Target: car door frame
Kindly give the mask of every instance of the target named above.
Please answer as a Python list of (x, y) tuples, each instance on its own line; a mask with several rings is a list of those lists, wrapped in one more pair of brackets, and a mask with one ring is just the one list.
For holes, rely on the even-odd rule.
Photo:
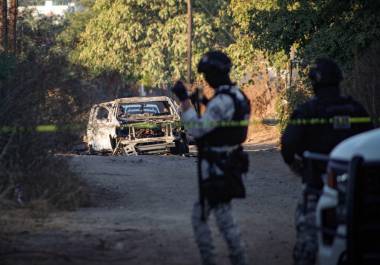
[[(99, 152), (108, 152), (112, 151), (112, 145), (110, 139), (116, 137), (116, 126), (115, 122), (116, 120), (114, 116), (115, 106), (115, 102), (108, 102), (106, 103), (101, 103), (93, 106), (90, 112), (89, 123), (87, 127), (87, 139), (89, 147), (94, 151)], [(97, 119), (98, 111), (102, 108), (107, 109), (108, 113), (107, 118), (103, 119)]]

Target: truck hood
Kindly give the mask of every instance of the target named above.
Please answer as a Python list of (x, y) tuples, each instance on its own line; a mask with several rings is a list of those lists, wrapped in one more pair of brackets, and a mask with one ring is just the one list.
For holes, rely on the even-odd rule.
[(362, 133), (347, 139), (336, 146), (330, 154), (330, 158), (334, 160), (349, 161), (355, 156), (359, 156), (363, 157), (366, 162), (380, 162), (380, 129), (376, 129), (368, 132)]

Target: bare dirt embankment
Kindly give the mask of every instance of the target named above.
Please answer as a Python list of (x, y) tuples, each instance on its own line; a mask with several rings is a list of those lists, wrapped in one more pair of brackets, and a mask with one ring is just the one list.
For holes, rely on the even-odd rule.
[[(69, 158), (74, 169), (81, 173), (92, 189), (91, 195), (95, 204), (91, 207), (72, 212), (55, 213), (42, 220), (30, 221), (29, 217), (16, 212), (12, 215), (2, 216), (2, 221), (12, 222), (13, 231), (8, 229), (11, 240), (2, 243), (2, 253), (9, 253), (0, 257), (0, 264), (121, 264), (189, 265), (200, 264), (199, 257), (192, 235), (190, 216), (193, 203), (197, 198), (196, 175), (196, 158), (170, 156), (113, 157), (91, 156), (74, 156)], [(246, 179), (248, 192), (248, 199), (234, 202), (234, 210), (249, 252), (251, 264), (285, 265), (291, 263), (291, 251), (294, 240), (293, 213), (300, 188), (299, 180), (291, 174), (283, 163), (277, 151), (251, 152), (251, 169)], [(220, 264), (228, 264), (228, 255), (225, 244), (215, 227), (214, 220), (211, 220)], [(17, 222), (23, 230), (17, 229)], [(20, 219), (21, 215), (27, 219)]]

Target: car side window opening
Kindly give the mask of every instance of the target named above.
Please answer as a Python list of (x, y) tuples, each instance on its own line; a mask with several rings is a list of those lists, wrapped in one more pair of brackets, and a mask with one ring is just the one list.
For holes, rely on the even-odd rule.
[(102, 120), (103, 121), (108, 119), (109, 113), (108, 109), (104, 107), (99, 107), (97, 111), (96, 119), (98, 120)]

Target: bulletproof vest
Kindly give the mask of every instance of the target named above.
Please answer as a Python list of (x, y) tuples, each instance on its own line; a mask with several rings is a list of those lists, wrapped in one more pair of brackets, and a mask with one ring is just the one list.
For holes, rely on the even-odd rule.
[[(350, 97), (337, 96), (332, 98), (317, 98), (312, 100), (305, 104), (306, 117), (310, 119), (322, 119), (326, 121), (330, 121), (323, 124), (306, 126), (305, 147), (306, 150), (317, 153), (328, 154), (332, 151), (332, 149), (342, 141), (356, 134), (372, 129), (372, 123), (350, 123), (350, 117), (368, 117), (368, 114), (361, 105)], [(324, 163), (316, 163), (312, 177), (309, 173), (306, 182), (319, 190), (323, 185), (320, 176), (320, 174), (325, 172), (326, 166)]]
[(251, 108), (250, 103), (248, 99), (241, 89), (240, 92), (244, 98), (243, 100), (237, 98), (237, 96), (234, 92), (229, 89), (223, 89), (216, 92), (215, 97), (221, 94), (224, 94), (229, 96), (233, 99), (235, 111), (231, 121), (228, 122), (224, 125), (217, 127), (203, 137), (202, 137), (201, 141), (205, 144), (209, 146), (231, 146), (241, 144), (245, 141), (247, 136), (248, 130), (248, 122)]
[(315, 152), (328, 154), (335, 146), (343, 140), (356, 134), (367, 130), (373, 124), (363, 123), (350, 123), (350, 117), (368, 117), (367, 113), (361, 105), (350, 97), (337, 96), (339, 97), (322, 99), (317, 98), (310, 101), (306, 106), (307, 116), (311, 119), (315, 118), (327, 121), (326, 124), (314, 125), (308, 126), (307, 131), (308, 136), (306, 144), (307, 150)]

